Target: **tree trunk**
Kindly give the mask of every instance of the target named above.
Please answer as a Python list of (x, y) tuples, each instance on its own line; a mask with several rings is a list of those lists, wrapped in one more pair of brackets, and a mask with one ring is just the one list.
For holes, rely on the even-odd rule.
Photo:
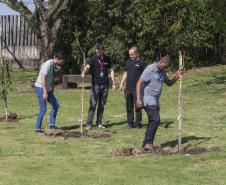
[(3, 100), (4, 104), (5, 114), (5, 119), (8, 120), (8, 109), (7, 98), (4, 98)]

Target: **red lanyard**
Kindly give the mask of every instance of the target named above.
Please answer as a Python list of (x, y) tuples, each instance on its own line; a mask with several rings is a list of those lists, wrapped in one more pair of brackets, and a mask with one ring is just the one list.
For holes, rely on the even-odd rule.
[(100, 61), (102, 60), (98, 59), (98, 62), (101, 68), (102, 71), (103, 69), (104, 63)]

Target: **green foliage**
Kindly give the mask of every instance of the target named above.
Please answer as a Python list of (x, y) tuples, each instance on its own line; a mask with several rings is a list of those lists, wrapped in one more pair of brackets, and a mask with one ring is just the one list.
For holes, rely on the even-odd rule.
[[(134, 45), (138, 46), (140, 52), (140, 56), (149, 62), (155, 60), (166, 54), (170, 54), (173, 59), (175, 68), (178, 66), (178, 52), (180, 49), (184, 50), (189, 63), (187, 66), (191, 67), (209, 64), (221, 63), (223, 55), (223, 43), (226, 27), (226, 3), (221, 0), (158, 0), (127, 0), (123, 1), (99, 0), (83, 0), (85, 1), (74, 0), (65, 14), (63, 14), (63, 23), (60, 34), (60, 47), (66, 50), (67, 53), (72, 56), (72, 63), (80, 64), (82, 61), (82, 56), (75, 43), (75, 31), (79, 30), (81, 44), (86, 52), (87, 60), (94, 52), (94, 46), (96, 42), (101, 42), (105, 44), (106, 53), (110, 55), (115, 60), (115, 68), (119, 69), (123, 67), (125, 61), (128, 57), (128, 49)], [(80, 70), (76, 69), (69, 71), (71, 72)], [(204, 61), (198, 63), (194, 61)], [(79, 67), (78, 64), (73, 66)]]

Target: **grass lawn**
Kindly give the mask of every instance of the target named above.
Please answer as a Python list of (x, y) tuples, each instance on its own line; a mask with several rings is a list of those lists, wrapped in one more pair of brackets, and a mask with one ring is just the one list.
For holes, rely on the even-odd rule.
[[(190, 70), (184, 76), (183, 103), (184, 107), (183, 137), (183, 146), (188, 148), (197, 147), (217, 147), (216, 151), (206, 153), (198, 155), (145, 156), (111, 157), (107, 154), (110, 149), (119, 148), (125, 146), (141, 147), (147, 122), (146, 113), (142, 114), (145, 127), (141, 129), (126, 129), (125, 103), (123, 95), (118, 89), (115, 93), (110, 91), (107, 104), (105, 108), (104, 121), (108, 127), (114, 134), (108, 138), (95, 139), (83, 137), (79, 139), (48, 138), (41, 134), (34, 134), (35, 122), (38, 109), (37, 99), (31, 87), (31, 80), (34, 80), (36, 73), (28, 70), (24, 71), (13, 70), (14, 86), (13, 91), (9, 97), (9, 107), (11, 112), (15, 112), (22, 118), (16, 123), (0, 122), (0, 185), (122, 185), (226, 185), (226, 88), (226, 66), (218, 66), (209, 68)], [(164, 86), (161, 101), (161, 125), (156, 133), (155, 145), (163, 147), (174, 147), (177, 143), (177, 101), (178, 87), (176, 83), (173, 87)], [(79, 132), (80, 106), (80, 89), (67, 90), (57, 89), (55, 93), (60, 103), (60, 107), (57, 119), (57, 127), (62, 128), (74, 129)], [(85, 117), (87, 113), (89, 98), (89, 90), (85, 91)], [(48, 126), (49, 107), (43, 123), (43, 128)], [(102, 132), (95, 127), (90, 133)], [(3, 115), (3, 106), (1, 110), (0, 115)]]

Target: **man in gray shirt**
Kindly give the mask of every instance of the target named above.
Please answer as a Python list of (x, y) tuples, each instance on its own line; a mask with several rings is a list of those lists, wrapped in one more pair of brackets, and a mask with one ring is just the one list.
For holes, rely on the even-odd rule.
[(42, 121), (47, 109), (47, 102), (51, 103), (52, 109), (50, 114), (49, 127), (50, 129), (55, 128), (55, 123), (58, 110), (59, 106), (59, 104), (55, 96), (54, 95), (54, 86), (53, 82), (54, 74), (54, 65), (63, 65), (64, 61), (62, 55), (59, 53), (54, 55), (53, 59), (50, 59), (43, 63), (41, 66), (39, 74), (35, 83), (36, 91), (37, 96), (39, 105), (39, 112), (37, 117), (36, 124), (35, 132), (37, 133), (41, 133), (42, 131)]
[[(155, 134), (159, 125), (160, 125), (159, 104), (159, 100), (162, 90), (162, 84), (164, 83), (168, 85), (169, 86), (173, 85), (179, 78), (182, 73), (181, 71), (177, 71), (175, 75), (172, 79), (169, 79), (164, 69), (168, 68), (170, 65), (170, 58), (167, 54), (167, 56), (161, 58), (159, 61), (152, 64), (146, 67), (137, 83), (136, 87), (137, 97), (137, 106), (140, 107), (144, 107), (145, 110), (147, 114), (149, 122), (149, 124), (146, 131), (145, 136), (142, 147), (146, 150), (152, 150), (153, 148), (153, 143)], [(142, 97), (141, 95), (142, 92)]]

